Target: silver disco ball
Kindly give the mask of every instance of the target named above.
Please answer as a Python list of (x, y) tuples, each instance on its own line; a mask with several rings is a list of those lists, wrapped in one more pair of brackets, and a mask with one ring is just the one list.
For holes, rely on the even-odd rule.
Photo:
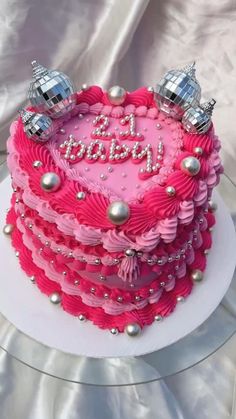
[(162, 111), (166, 113), (170, 116), (176, 119), (181, 119), (186, 109), (191, 106), (196, 107), (200, 101), (201, 93), (201, 89), (199, 84), (195, 77), (195, 63), (194, 63), (182, 69), (171, 70), (167, 72), (161, 81), (157, 84), (155, 97), (159, 107)]
[(45, 143), (52, 135), (54, 131), (53, 128), (53, 123), (50, 117), (49, 116), (33, 112), (23, 109), (19, 111), (24, 127), (24, 132), (26, 133), (27, 137), (37, 142)]
[(28, 96), (31, 103), (39, 112), (44, 112), (53, 118), (58, 118), (66, 114), (74, 108), (76, 104), (76, 93), (72, 83), (68, 76), (63, 73), (56, 70), (49, 70), (39, 64), (35, 61), (32, 62), (33, 72), (33, 78), (34, 80), (30, 85)]
[(211, 125), (211, 116), (216, 102), (213, 98), (211, 100), (195, 108), (189, 107), (191, 108), (187, 109), (183, 116), (182, 121), (183, 126), (186, 131), (193, 134), (199, 134), (207, 132)]

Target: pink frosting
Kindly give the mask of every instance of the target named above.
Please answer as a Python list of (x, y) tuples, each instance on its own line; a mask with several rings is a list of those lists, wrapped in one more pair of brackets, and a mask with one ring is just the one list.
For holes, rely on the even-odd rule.
[[(203, 212), (214, 187), (218, 183), (222, 167), (218, 153), (220, 145), (212, 129), (205, 135), (192, 135), (184, 133), (180, 122), (176, 122), (159, 111), (154, 101), (153, 93), (144, 88), (126, 94), (123, 106), (112, 106), (107, 93), (97, 86), (78, 93), (78, 102), (74, 110), (55, 124), (56, 134), (44, 145), (29, 140), (26, 136), (20, 121), (14, 122), (11, 127), (11, 136), (8, 142), (8, 163), (12, 176), (13, 187), (17, 189), (11, 201), (17, 212), (11, 211), (7, 217), (17, 223), (13, 238), (13, 244), (18, 250), (21, 246), (21, 263), (27, 274), (36, 274), (38, 287), (47, 294), (58, 290), (62, 295), (62, 307), (74, 316), (83, 311), (99, 327), (118, 327), (121, 332), (129, 321), (136, 321), (142, 326), (152, 323), (154, 314), (168, 315), (173, 311), (178, 295), (186, 296), (191, 292), (192, 282), (189, 275), (192, 269), (206, 269), (206, 259), (203, 250), (211, 247), (211, 238), (208, 228), (215, 223), (213, 214)], [(109, 161), (110, 141), (106, 138), (99, 140), (103, 143), (104, 159), (96, 158), (92, 161), (85, 157), (74, 163), (65, 159), (65, 153), (60, 146), (70, 134), (84, 142), (87, 149), (91, 144), (94, 117), (101, 114), (109, 118), (107, 130), (116, 137), (118, 147), (115, 152), (120, 153), (130, 146), (128, 154), (117, 162)], [(129, 124), (120, 127), (120, 118), (131, 114), (135, 115), (135, 131), (140, 133), (142, 151), (148, 143), (152, 144), (153, 165), (160, 161), (160, 167), (151, 173), (139, 171), (140, 167), (145, 168), (146, 157), (139, 159), (132, 154), (133, 146), (138, 137), (131, 138), (129, 133), (122, 140), (119, 132), (129, 128)], [(117, 227), (108, 220), (107, 213), (110, 203), (117, 200), (126, 200), (130, 209), (130, 218), (122, 225)], [(60, 188), (56, 192), (48, 193), (41, 190), (40, 181), (43, 174), (51, 171), (57, 173), (61, 180)], [(194, 156), (199, 159), (201, 168), (197, 176), (190, 177), (182, 171), (181, 161), (188, 156)], [(163, 141), (163, 155), (157, 161), (158, 141)], [(167, 185), (175, 187), (175, 196), (169, 196), (166, 192)], [(76, 198), (77, 192), (84, 192), (85, 198), (79, 202)], [(129, 257), (124, 254), (127, 249), (134, 249), (134, 255)], [(195, 147), (201, 147), (203, 151), (201, 157), (195, 153)], [(40, 167), (34, 168), (32, 163), (37, 160), (43, 162)], [(101, 275), (107, 278), (104, 284), (100, 280)], [(79, 276), (79, 286), (73, 283)], [(109, 299), (103, 298), (108, 291)], [(19, 217), (24, 212), (24, 219)], [(17, 197), (20, 203), (14, 202)]]

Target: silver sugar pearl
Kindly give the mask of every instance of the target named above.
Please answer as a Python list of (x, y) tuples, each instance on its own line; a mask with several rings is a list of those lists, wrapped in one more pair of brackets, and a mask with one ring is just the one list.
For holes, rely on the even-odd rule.
[(114, 335), (118, 335), (119, 332), (117, 328), (111, 328), (110, 331), (111, 334)]
[(18, 251), (17, 252), (16, 250), (15, 255), (17, 258), (20, 256), (20, 252)]
[(124, 102), (126, 95), (126, 91), (125, 89), (121, 87), (116, 85), (116, 86), (111, 87), (108, 91), (108, 97), (111, 104), (116, 105), (120, 105)]
[(104, 181), (107, 179), (107, 175), (106, 175), (102, 173), (101, 175), (100, 173), (100, 179)]
[(61, 297), (60, 293), (56, 292), (54, 292), (50, 295), (49, 299), (50, 297), (50, 301), (51, 303), (56, 305), (61, 303)]
[(192, 156), (191, 156), (184, 158), (181, 162), (181, 170), (189, 176), (194, 176), (198, 174), (200, 170), (201, 167), (200, 163), (198, 159)]
[(37, 160), (33, 162), (32, 166), (35, 168), (40, 168), (42, 166), (42, 162), (38, 160)]
[(122, 302), (123, 301), (123, 297), (122, 296), (118, 296), (117, 298), (117, 302)]
[(174, 196), (176, 192), (175, 188), (172, 186), (167, 186), (165, 190), (168, 196)]
[(86, 196), (85, 192), (81, 191), (76, 194), (76, 199), (79, 200), (84, 200)]
[(209, 249), (205, 249), (204, 251), (204, 255), (208, 255), (210, 250)]
[(152, 288), (150, 288), (149, 291), (150, 294), (153, 294), (154, 293), (154, 289)]
[(112, 224), (117, 225), (121, 225), (125, 223), (129, 218), (130, 214), (130, 210), (128, 204), (122, 201), (113, 201), (109, 206), (107, 210), (107, 215)]
[(217, 209), (217, 204), (211, 200), (210, 200), (208, 204), (209, 206), (210, 211), (215, 212)]
[(152, 86), (148, 86), (147, 88), (148, 92), (153, 93), (154, 93), (154, 88)]
[(85, 83), (83, 83), (81, 87), (82, 92), (83, 91), (87, 91), (89, 88), (89, 86)]
[(182, 296), (178, 296), (177, 298), (177, 302), (184, 302), (185, 300), (186, 299)]
[(163, 320), (163, 317), (159, 314), (158, 314), (154, 316), (154, 320), (158, 322)]
[(133, 257), (136, 253), (137, 252), (133, 249), (128, 249), (125, 251), (125, 255), (128, 257)]
[(9, 223), (5, 225), (4, 225), (3, 229), (3, 233), (7, 236), (10, 236), (12, 233), (14, 229), (14, 225)]
[(203, 149), (200, 147), (194, 147), (193, 151), (195, 154), (202, 155), (203, 153)]
[(103, 297), (105, 298), (103, 299), (108, 299), (109, 298), (109, 294), (108, 293), (104, 293)]
[(196, 269), (191, 272), (191, 277), (194, 282), (200, 282), (202, 281), (204, 276), (202, 271), (198, 269)]
[(35, 275), (30, 276), (29, 278), (31, 282), (31, 283), (35, 283), (36, 280)]
[(141, 332), (141, 328), (139, 324), (137, 323), (130, 323), (126, 325), (125, 330), (126, 334), (131, 337), (135, 337), (138, 336)]
[(81, 314), (79, 314), (78, 318), (81, 322), (85, 322), (87, 320), (85, 315)]
[(102, 275), (99, 276), (100, 281), (106, 281), (106, 277)]
[(41, 188), (46, 192), (54, 192), (58, 190), (60, 186), (61, 182), (60, 178), (56, 173), (52, 172), (48, 172), (43, 175), (42, 176), (40, 182)]

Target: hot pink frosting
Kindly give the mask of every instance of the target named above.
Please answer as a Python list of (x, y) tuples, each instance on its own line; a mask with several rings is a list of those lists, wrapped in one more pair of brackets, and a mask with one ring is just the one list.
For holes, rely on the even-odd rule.
[[(212, 128), (204, 135), (194, 135), (185, 133), (180, 123), (161, 113), (155, 103), (153, 93), (144, 88), (126, 94), (124, 103), (120, 106), (114, 106), (110, 103), (108, 94), (96, 85), (78, 93), (78, 102), (74, 110), (54, 124), (57, 133), (45, 144), (36, 143), (28, 139), (24, 132), (21, 121), (14, 122), (11, 127), (11, 135), (8, 141), (8, 163), (15, 192), (12, 199), (12, 209), (7, 217), (16, 225), (13, 236), (13, 244), (17, 250), (21, 248), (20, 260), (23, 269), (30, 275), (35, 274), (38, 287), (47, 295), (56, 290), (62, 294), (62, 306), (68, 312), (75, 315), (83, 313), (101, 328), (117, 327), (122, 332), (127, 322), (136, 321), (142, 326), (152, 323), (155, 314), (168, 315), (174, 310), (177, 296), (188, 296), (193, 286), (190, 275), (192, 269), (206, 269), (206, 259), (203, 250), (211, 248), (211, 236), (208, 230), (214, 223), (214, 214), (204, 212), (213, 189), (218, 182), (222, 167), (218, 152), (220, 144)], [(113, 225), (107, 215), (108, 207), (115, 200), (124, 200), (130, 207), (130, 218), (120, 226)], [(69, 133), (83, 143), (87, 154), (71, 160), (65, 158)], [(58, 190), (50, 193), (43, 191), (40, 185), (41, 176), (47, 172), (54, 172), (61, 178), (61, 184)], [(192, 177), (182, 171), (181, 162), (186, 156), (194, 156), (199, 159), (201, 167), (199, 173)], [(103, 114), (102, 121), (108, 121), (104, 137), (92, 134), (93, 127), (98, 125), (95, 118)], [(92, 142), (94, 138), (99, 138), (103, 156), (95, 155), (93, 159), (89, 159), (89, 147), (96, 149)], [(115, 152), (120, 156), (120, 160), (112, 160), (111, 139), (105, 136), (109, 131), (115, 140)], [(154, 159), (152, 165), (159, 164), (155, 170), (144, 172), (149, 154)], [(135, 125), (135, 132), (132, 137), (128, 120), (131, 114)], [(169, 196), (166, 191), (167, 185), (175, 188), (175, 196)], [(77, 192), (84, 192), (84, 199), (76, 200)], [(37, 160), (43, 164), (36, 169), (32, 163)], [(202, 156), (195, 152), (195, 147), (202, 147)], [(133, 256), (127, 256), (125, 252), (132, 248)], [(140, 142), (136, 152), (134, 146), (136, 141)]]

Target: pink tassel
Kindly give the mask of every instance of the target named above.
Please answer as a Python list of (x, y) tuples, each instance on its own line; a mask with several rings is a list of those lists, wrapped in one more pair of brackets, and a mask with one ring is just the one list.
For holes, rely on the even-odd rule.
[(137, 280), (140, 274), (140, 269), (137, 257), (135, 256), (131, 256), (133, 257), (124, 257), (120, 265), (118, 272), (118, 276), (125, 282), (132, 282)]

